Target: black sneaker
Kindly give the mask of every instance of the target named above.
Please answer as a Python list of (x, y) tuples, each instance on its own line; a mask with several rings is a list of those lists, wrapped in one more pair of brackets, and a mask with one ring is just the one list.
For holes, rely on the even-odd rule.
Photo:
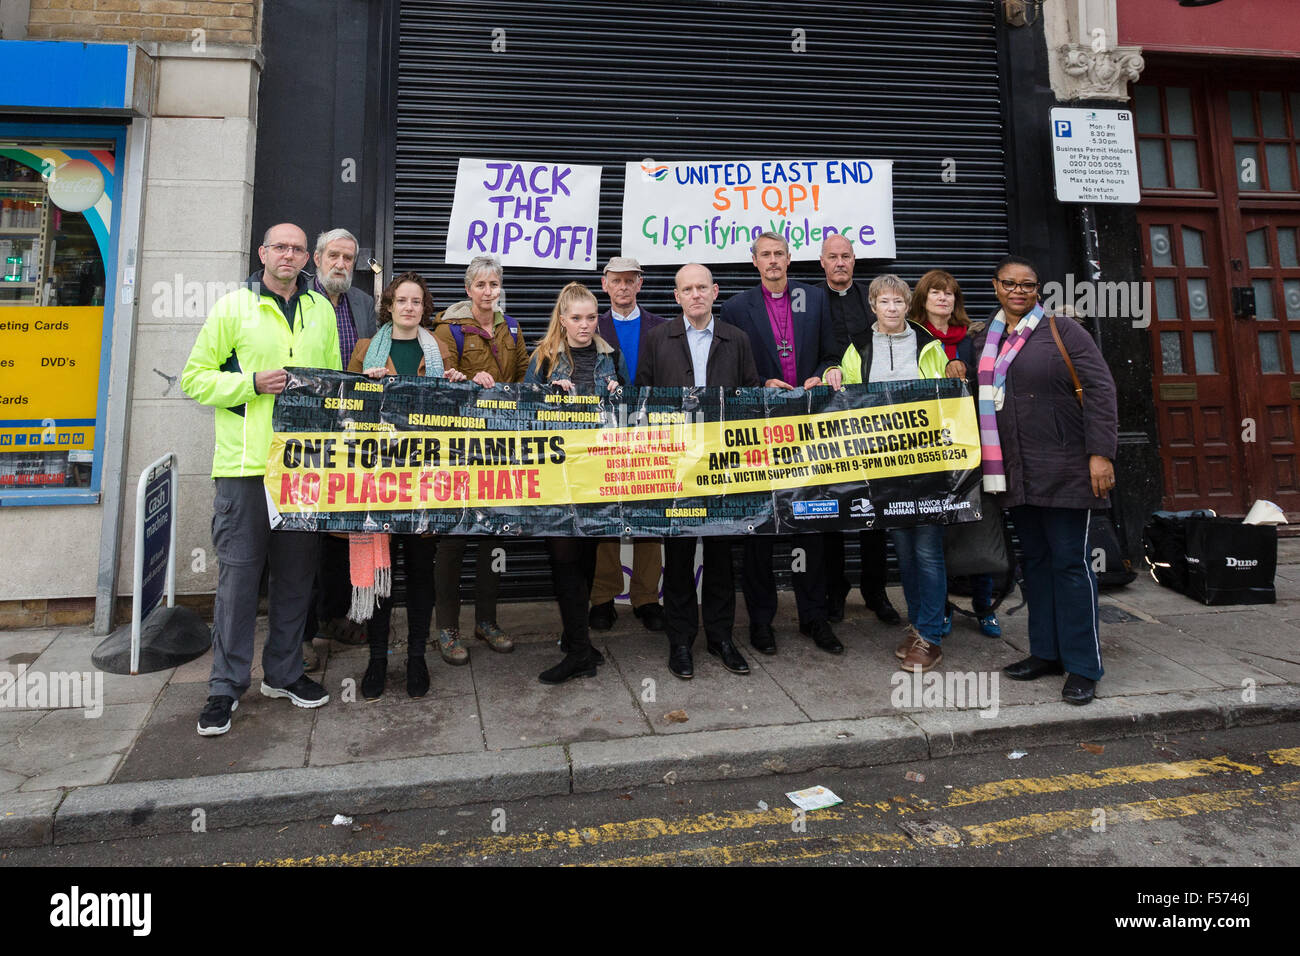
[(263, 681), (260, 690), (263, 695), (270, 698), (287, 698), (296, 706), (304, 708), (315, 708), (328, 704), (329, 696), (322, 685), (304, 675), (285, 688), (276, 688)]
[(222, 695), (213, 695), (208, 697), (207, 703), (201, 712), (197, 726), (198, 734), (204, 736), (215, 736), (224, 734), (229, 731), (231, 724), (231, 714), (237, 707), (237, 702), (233, 697)]

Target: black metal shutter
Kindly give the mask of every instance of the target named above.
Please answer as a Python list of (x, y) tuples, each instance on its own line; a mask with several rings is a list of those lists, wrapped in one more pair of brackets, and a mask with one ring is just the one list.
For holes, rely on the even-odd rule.
[[(446, 232), (460, 156), (602, 164), (599, 263), (619, 253), (624, 164), (631, 160), (875, 158), (894, 160), (896, 260), (858, 260), (859, 278), (893, 270), (912, 283), (928, 268), (946, 268), (962, 283), (971, 315), (982, 316), (995, 306), (988, 277), (991, 264), (1007, 250), (1008, 235), (995, 19), (997, 5), (989, 0), (902, 0), (828, 4), (820, 0), (673, 3), (401, 1), (391, 258), (394, 271), (415, 270), (428, 277), (439, 309), (463, 296), (463, 266), (444, 265)], [(564, 283), (577, 278), (599, 293), (599, 274), (506, 268), (507, 306), (532, 344), (545, 329), (555, 296)], [(672, 267), (648, 267), (640, 301), (654, 312), (673, 314)], [(740, 263), (712, 267), (724, 299), (757, 281), (752, 265)], [(517, 572), (544, 569), (535, 550), (523, 566), (512, 564), (509, 593), (520, 595)], [(810, 281), (823, 279), (817, 263), (794, 264), (791, 275)], [(539, 576), (527, 592), (550, 593)]]

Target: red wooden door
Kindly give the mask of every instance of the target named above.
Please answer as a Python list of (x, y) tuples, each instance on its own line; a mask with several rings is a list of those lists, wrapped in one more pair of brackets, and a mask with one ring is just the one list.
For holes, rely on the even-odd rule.
[(1234, 332), (1228, 271), (1223, 260), (1223, 243), (1216, 212), (1171, 207), (1141, 209), (1139, 216), (1146, 277), (1150, 283), (1151, 333), (1154, 373), (1152, 386), (1165, 482), (1165, 506), (1173, 509), (1210, 508), (1223, 513), (1243, 513), (1248, 505), (1248, 490), (1242, 467), (1242, 424), (1235, 379)]
[(1300, 239), (1300, 213), (1246, 213), (1240, 218), (1245, 239), (1245, 283), (1255, 291), (1255, 318), (1237, 321), (1240, 362), (1234, 371), (1239, 380), (1246, 434), (1253, 430), (1254, 441), (1244, 444), (1252, 497), (1270, 499), (1291, 514), (1300, 511), (1300, 465), (1296, 435), (1300, 420), (1296, 402), (1300, 401), (1300, 263), (1297, 246)]

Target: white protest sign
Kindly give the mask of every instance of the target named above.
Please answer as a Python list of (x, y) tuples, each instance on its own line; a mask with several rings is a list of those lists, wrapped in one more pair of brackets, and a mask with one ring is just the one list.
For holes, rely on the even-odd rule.
[(1051, 110), (1056, 196), (1060, 202), (1136, 204), (1140, 202), (1138, 163), (1131, 112), (1126, 110), (1099, 110), (1057, 107)]
[(713, 263), (750, 261), (750, 243), (763, 231), (778, 232), (788, 239), (794, 260), (817, 260), (824, 236), (834, 231), (850, 239), (857, 258), (895, 258), (896, 252), (892, 203), (892, 160), (771, 160), (657, 163), (651, 160), (627, 163), (622, 222), (622, 255), (636, 257), (642, 264)]
[(460, 158), (453, 204), (447, 234), (446, 263), (469, 263), (475, 255), (495, 254), (504, 265), (571, 270), (595, 270), (601, 167), (558, 163), (538, 163)]

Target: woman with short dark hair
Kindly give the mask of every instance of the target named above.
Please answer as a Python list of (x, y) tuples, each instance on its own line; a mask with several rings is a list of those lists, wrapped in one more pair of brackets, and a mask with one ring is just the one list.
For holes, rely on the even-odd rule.
[(1049, 317), (1038, 303), (1039, 273), (1031, 261), (1009, 255), (998, 263), (992, 285), (1002, 308), (972, 343), (978, 361), (979, 409), (984, 491), (1001, 496), (1004, 508), (1009, 509), (1022, 546), (1025, 597), (1028, 605), (1030, 656), (1002, 670), (1011, 679), (1032, 680), (1045, 675), (1068, 673), (1061, 695), (1066, 702), (1082, 705), (1093, 701), (1096, 683), (1102, 676), (1097, 579), (1091, 565), (1088, 535), (1091, 510), (1108, 508), (1108, 496), (1115, 484), (1113, 464), (1117, 448), (1117, 407), (1114, 380), (1093, 338), (1072, 319)]

